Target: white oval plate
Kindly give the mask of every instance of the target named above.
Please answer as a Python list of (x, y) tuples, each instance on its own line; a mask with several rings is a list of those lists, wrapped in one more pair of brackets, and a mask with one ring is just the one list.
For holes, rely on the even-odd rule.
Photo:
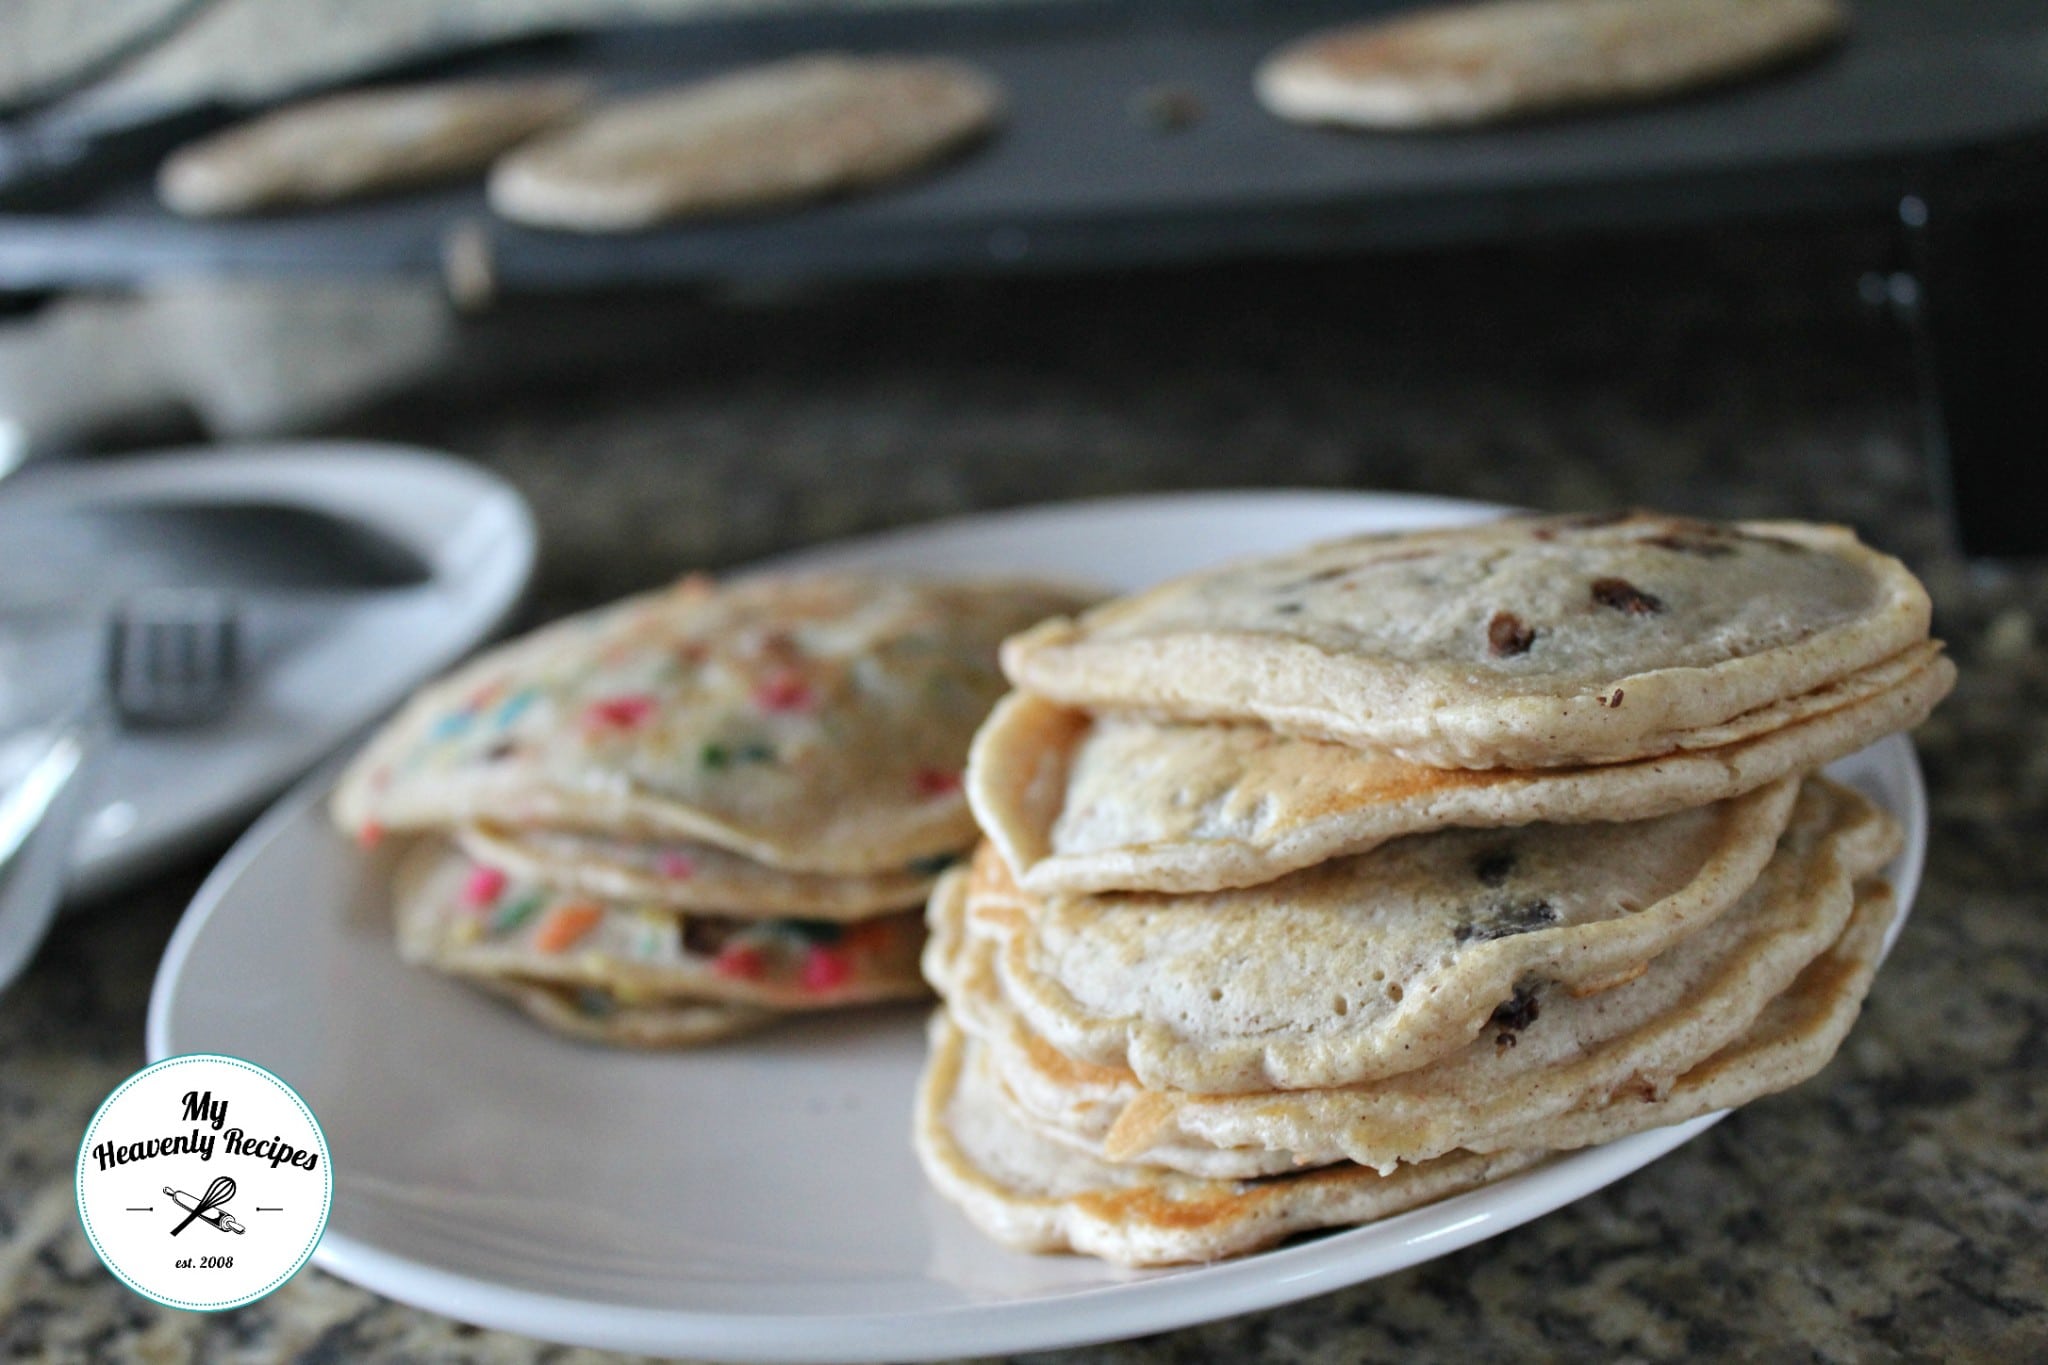
[[(909, 1111), (923, 1050), (920, 1008), (817, 1018), (690, 1054), (644, 1055), (581, 1046), (552, 1037), (463, 986), (400, 966), (392, 948), (381, 870), (323, 820), (326, 779), (314, 779), (257, 826), (205, 885), (169, 947), (150, 1006), (149, 1056), (206, 1050), (247, 1057), (290, 1079), (322, 1118), (336, 1157), (334, 1219), (316, 1258), (325, 1269), (392, 1298), (462, 1320), (568, 1343), (653, 1353), (774, 1361), (917, 1359), (1049, 1348), (1160, 1331), (1287, 1302), (1392, 1272), (1513, 1228), (1635, 1171), (1705, 1129), (1713, 1116), (1565, 1156), (1495, 1185), (1377, 1224), (1215, 1266), (1129, 1273), (1086, 1258), (1017, 1255), (989, 1243), (927, 1189), (909, 1152)], [(1269, 551), (1345, 532), (1476, 519), (1498, 510), (1442, 500), (1340, 493), (1224, 493), (1113, 500), (973, 517), (808, 551), (774, 564), (1054, 573), (1127, 589), (1231, 555)], [(1918, 769), (1908, 743), (1893, 737), (1837, 767), (1906, 821), (1911, 842), (1890, 873), (1908, 905), (1918, 881), (1927, 825)]]
[[(407, 447), (335, 440), (181, 451), (32, 469), (7, 482), (9, 513), (160, 503), (264, 502), (304, 508), (355, 522), (413, 551), (429, 572), (418, 586), (373, 593), (267, 597), (245, 609), (245, 631), (275, 643), (225, 719), (203, 729), (122, 734), (93, 778), (94, 808), (86, 813), (73, 855), (69, 894), (88, 897), (130, 880), (186, 848), (221, 835), (413, 689), (495, 632), (516, 605), (532, 572), (536, 532), (520, 495), (496, 476), (453, 457)], [(95, 682), (97, 625), (83, 621), (56, 642), (63, 657), (43, 662)]]

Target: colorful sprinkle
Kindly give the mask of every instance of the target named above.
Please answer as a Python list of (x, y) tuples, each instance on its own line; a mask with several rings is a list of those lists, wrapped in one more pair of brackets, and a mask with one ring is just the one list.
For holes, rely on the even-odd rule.
[(503, 695), (506, 686), (503, 680), (499, 679), (483, 685), (471, 694), (463, 704), (466, 710), (473, 712), (480, 712), (489, 707)]
[(822, 946), (811, 947), (804, 960), (800, 977), (802, 985), (809, 991), (822, 993), (845, 985), (852, 976), (852, 965), (847, 954), (842, 948)]
[(661, 851), (656, 858), (656, 869), (662, 877), (673, 880), (686, 880), (694, 876), (697, 870), (696, 861), (687, 855), (673, 851)]
[(756, 706), (766, 712), (778, 714), (808, 711), (816, 705), (816, 695), (810, 683), (794, 669), (778, 669), (767, 676), (754, 687), (753, 699)]
[(700, 750), (700, 764), (709, 771), (721, 771), (740, 763), (772, 763), (776, 758), (776, 751), (768, 744), (758, 741), (751, 741), (737, 745), (708, 743)]
[(742, 928), (737, 922), (714, 916), (687, 915), (683, 917), (678, 927), (678, 936), (681, 948), (688, 955), (701, 958), (713, 958), (724, 946), (741, 936)]
[(497, 868), (479, 864), (472, 867), (464, 881), (460, 894), (462, 905), (473, 910), (484, 910), (494, 905), (505, 891), (508, 881), (506, 874)]
[(534, 890), (504, 905), (492, 916), (489, 926), (492, 932), (502, 934), (518, 928), (535, 914), (547, 900), (545, 893)]
[(534, 948), (546, 953), (555, 954), (563, 952), (595, 930), (602, 921), (604, 912), (600, 906), (588, 901), (572, 901), (555, 908), (539, 926), (534, 937)]
[(672, 936), (660, 928), (652, 926), (644, 926), (635, 944), (634, 955), (642, 961), (653, 961), (667, 956), (665, 949)]
[(584, 725), (587, 730), (597, 731), (634, 729), (645, 723), (655, 712), (655, 702), (652, 697), (642, 694), (629, 694), (597, 701), (589, 705), (584, 714)]
[(364, 821), (355, 834), (358, 847), (366, 851), (374, 850), (384, 842), (386, 832), (383, 826), (374, 820)]
[(731, 943), (720, 949), (713, 961), (713, 969), (718, 975), (741, 980), (757, 980), (765, 973), (766, 958), (758, 947), (737, 943)]
[(498, 708), (491, 722), (499, 728), (506, 728), (518, 720), (521, 715), (539, 700), (540, 694), (539, 689), (529, 687), (512, 694)]
[(474, 720), (474, 713), (467, 711), (456, 711), (443, 716), (430, 728), (429, 741), (444, 741), (458, 737), (469, 729)]
[(930, 799), (953, 794), (961, 791), (962, 781), (959, 772), (929, 767), (916, 769), (912, 776), (912, 786), (915, 793), (922, 798)]

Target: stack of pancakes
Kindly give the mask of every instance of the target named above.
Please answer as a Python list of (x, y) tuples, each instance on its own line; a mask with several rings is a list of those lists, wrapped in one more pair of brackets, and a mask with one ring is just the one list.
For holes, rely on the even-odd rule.
[(1015, 685), (976, 739), (967, 781), (988, 844), (935, 891), (924, 971), (945, 998), (919, 1108), (918, 1151), (934, 1183), (998, 1239), (1037, 1251), (1071, 1248), (1134, 1264), (1215, 1258), (1263, 1246), (1297, 1231), (1363, 1222), (1473, 1185), (1563, 1150), (1710, 1112), (1798, 1082), (1824, 1066), (1857, 1014), (1897, 909), (1878, 873), (1900, 847), (1897, 824), (1855, 792), (1813, 774), (1820, 766), (1921, 720), (1954, 680), (1929, 630), (1926, 592), (1904, 567), (1837, 528), (1773, 522), (1726, 526), (1634, 515), (1512, 519), (1479, 527), (1358, 538), (1204, 573), (1029, 631), (1003, 647)]
[(406, 835), (395, 868), (399, 945), (407, 959), (504, 993), (540, 1021), (577, 1036), (642, 1045), (690, 1044), (756, 1026), (785, 1013), (920, 995), (921, 906), (938, 875), (975, 837), (960, 778), (970, 737), (1003, 687), (995, 652), (1003, 637), (1082, 600), (1066, 590), (1020, 582), (945, 582), (847, 575), (751, 579), (721, 590), (701, 577), (562, 622), (493, 652), (419, 694), (344, 774), (333, 805), (337, 822), (369, 846)]

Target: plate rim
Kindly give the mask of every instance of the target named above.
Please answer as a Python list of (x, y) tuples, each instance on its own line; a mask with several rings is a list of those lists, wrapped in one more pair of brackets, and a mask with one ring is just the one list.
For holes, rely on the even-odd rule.
[[(330, 1228), (312, 1262), (347, 1282), (413, 1308), (543, 1340), (620, 1351), (702, 1354), (764, 1362), (924, 1360), (1075, 1347), (1187, 1327), (1282, 1305), (1390, 1275), (1495, 1236), (1571, 1204), (1658, 1160), (1726, 1118), (1726, 1110), (1553, 1157), (1530, 1170), (1394, 1217), (1257, 1254), (1031, 1299), (879, 1313), (737, 1313), (629, 1306), (516, 1288), (411, 1258)], [(1112, 513), (1241, 501), (1342, 500), (1380, 508), (1391, 502), (1422, 516), (1441, 511), (1464, 519), (1513, 510), (1461, 499), (1344, 489), (1218, 489), (1042, 503), (938, 519), (807, 547), (741, 567), (741, 572), (819, 563), (905, 543), (933, 530), (998, 522), (1017, 524), (1082, 509)], [(167, 944), (149, 998), (145, 1041), (149, 1061), (170, 1055), (172, 999), (185, 961), (247, 867), (321, 802), (347, 760), (339, 754), (305, 777), (257, 821), (206, 878)], [(1907, 844), (1892, 868), (1901, 910), (1886, 938), (1887, 955), (1911, 913), (1924, 869), (1928, 824), (1924, 776), (1908, 737), (1894, 734), (1865, 750), (1896, 776)]]

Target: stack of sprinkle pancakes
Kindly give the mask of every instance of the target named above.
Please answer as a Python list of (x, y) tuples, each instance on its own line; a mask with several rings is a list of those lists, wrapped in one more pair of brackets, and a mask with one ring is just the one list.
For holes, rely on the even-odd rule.
[(841, 575), (749, 578), (721, 588), (700, 577), (558, 623), (489, 653), (415, 697), (348, 768), (332, 804), (338, 824), (391, 861), (399, 947), (405, 959), (498, 992), (544, 1024), (586, 1039), (647, 1046), (688, 1045), (752, 1028), (789, 1013), (920, 995), (921, 906), (939, 872), (970, 846), (975, 829), (960, 783), (969, 740), (1003, 687), (995, 652), (1003, 637), (1083, 601), (1070, 591), (1034, 583)]

